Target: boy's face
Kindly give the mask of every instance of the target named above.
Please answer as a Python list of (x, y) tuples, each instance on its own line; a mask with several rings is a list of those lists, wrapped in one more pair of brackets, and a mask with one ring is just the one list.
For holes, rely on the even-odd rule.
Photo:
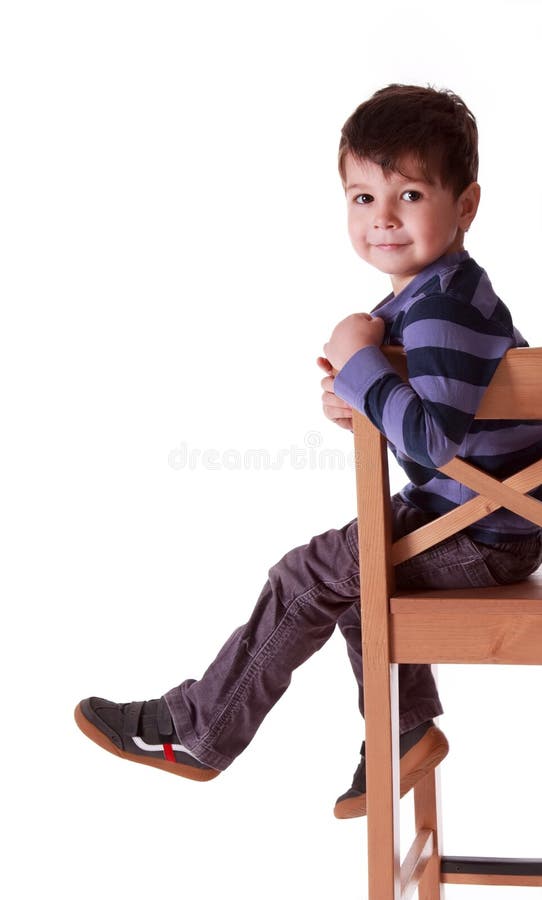
[(424, 268), (444, 254), (460, 251), (463, 246), (463, 235), (475, 215), (479, 198), (479, 186), (472, 184), (455, 200), (451, 189), (442, 187), (439, 181), (428, 183), (418, 167), (408, 158), (402, 161), (401, 168), (409, 177), (396, 172), (384, 172), (379, 165), (369, 160), (357, 160), (348, 153), (345, 162), (345, 188), (348, 212), (348, 231), (354, 248), (360, 257), (378, 269), (390, 275), (394, 293), (398, 293)]

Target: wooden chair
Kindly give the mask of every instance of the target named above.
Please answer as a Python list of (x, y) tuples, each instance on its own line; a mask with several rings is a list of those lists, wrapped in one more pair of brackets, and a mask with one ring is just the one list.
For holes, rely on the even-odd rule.
[[(542, 860), (507, 860), (441, 857), (437, 772), (430, 773), (413, 789), (417, 835), (402, 865), (399, 848), (399, 759), (397, 677), (398, 663), (466, 663), (542, 665), (542, 577), (536, 575), (521, 583), (504, 587), (453, 591), (395, 592), (392, 566), (419, 553), (498, 508), (505, 507), (542, 526), (542, 503), (525, 494), (542, 483), (542, 460), (501, 482), (456, 458), (440, 470), (471, 488), (479, 495), (458, 508), (392, 544), (390, 534), (386, 440), (364, 415), (354, 412), (354, 424), (358, 500), (367, 769), (369, 900), (408, 900), (418, 887), (418, 900), (436, 900), (444, 897), (443, 883), (542, 886)], [(542, 419), (542, 347), (510, 350), (500, 364), (482, 402), (477, 419)], [(403, 378), (407, 378), (405, 356), (395, 348), (387, 348), (386, 354)]]

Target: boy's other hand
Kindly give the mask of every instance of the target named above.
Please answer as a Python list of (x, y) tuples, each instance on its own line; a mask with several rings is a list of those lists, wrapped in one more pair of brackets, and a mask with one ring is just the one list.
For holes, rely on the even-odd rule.
[(317, 365), (327, 374), (320, 383), (323, 389), (322, 400), (324, 415), (339, 426), (348, 430), (352, 430), (352, 411), (351, 407), (334, 393), (333, 388), (334, 378), (336, 373), (329, 360), (323, 357), (317, 357)]
[(324, 352), (327, 359), (338, 372), (352, 356), (361, 349), (370, 346), (380, 346), (384, 338), (385, 324), (381, 318), (372, 316), (366, 313), (355, 313), (340, 321), (333, 331), (330, 339), (324, 346)]

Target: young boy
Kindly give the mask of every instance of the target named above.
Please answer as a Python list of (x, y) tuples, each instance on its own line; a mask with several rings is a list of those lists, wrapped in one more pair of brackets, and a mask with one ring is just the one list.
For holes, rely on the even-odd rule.
[[(325, 369), (323, 404), (326, 415), (343, 427), (351, 426), (351, 407), (362, 410), (384, 434), (411, 482), (392, 500), (394, 533), (397, 537), (446, 512), (468, 496), (466, 489), (435, 470), (457, 454), (504, 478), (521, 464), (542, 456), (542, 425), (473, 420), (476, 410), (498, 364), (509, 348), (526, 344), (483, 271), (463, 249), (463, 237), (476, 215), (479, 199), (476, 121), (460, 98), (448, 91), (392, 84), (362, 104), (344, 124), (339, 151), (339, 168), (347, 200), (349, 236), (358, 255), (391, 277), (392, 291), (371, 314), (357, 313), (337, 324), (318, 363)], [(235, 631), (199, 681), (188, 679), (156, 701), (119, 704), (97, 698), (82, 700), (75, 712), (77, 724), (90, 739), (119, 756), (197, 780), (209, 780), (228, 767), (250, 741), (268, 711), (287, 688), (293, 670), (324, 644), (338, 624), (344, 638), (360, 691), (360, 707), (363, 714), (357, 527), (356, 520), (338, 530), (330, 530), (287, 554), (272, 569), (248, 623)], [(397, 582), (400, 587), (445, 588), (513, 582), (527, 576), (542, 563), (542, 532), (507, 510), (498, 510), (470, 529), (396, 567)], [(429, 666), (402, 665), (399, 672), (402, 793), (416, 771), (418, 780), (447, 754), (447, 740), (431, 719), (443, 712)], [(366, 813), (364, 748), (351, 788), (336, 801), (335, 814), (341, 819)], [(381, 343), (403, 345), (407, 358), (410, 384), (402, 383), (380, 350)]]

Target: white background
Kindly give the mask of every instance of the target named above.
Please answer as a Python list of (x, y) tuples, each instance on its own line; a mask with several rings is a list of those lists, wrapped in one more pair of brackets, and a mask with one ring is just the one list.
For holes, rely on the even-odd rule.
[[(349, 247), (336, 156), (340, 126), (358, 103), (392, 81), (448, 87), (462, 95), (479, 120), (483, 201), (466, 247), (484, 267), (532, 344), (542, 344), (538, 271), (542, 233), (540, 54), (542, 11), (540, 2), (302, 2), (180, 2), (14, 0), (2, 4), (0, 17), (2, 281), (3, 564), (3, 810), (11, 835), (2, 877), (10, 880), (9, 898), (120, 898), (360, 898), (365, 896), (365, 824), (332, 818), (334, 797), (349, 787), (362, 738), (355, 688), (339, 634), (303, 667), (242, 757), (221, 777), (205, 786), (120, 762), (85, 739), (72, 723), (72, 708), (90, 693), (120, 701), (156, 697), (187, 677), (198, 677), (231, 631), (248, 617), (271, 565), (291, 547), (355, 516), (353, 471), (311, 464), (307, 444), (347, 457), (352, 437), (323, 419), (316, 359), (335, 322), (354, 310), (369, 309), (389, 291), (386, 277), (367, 268)], [(540, 672), (533, 670), (440, 668), (440, 683), (452, 752), (442, 768), (446, 853), (541, 856)], [(296, 469), (290, 457), (274, 470), (231, 464), (251, 448), (274, 455), (293, 446), (308, 463)], [(179, 464), (181, 447), (215, 451), (216, 466)], [(446, 897), (487, 898), (487, 888), (447, 888)], [(409, 836), (410, 800), (404, 800), (405, 844)], [(517, 897), (520, 890), (502, 888), (498, 898)]]

